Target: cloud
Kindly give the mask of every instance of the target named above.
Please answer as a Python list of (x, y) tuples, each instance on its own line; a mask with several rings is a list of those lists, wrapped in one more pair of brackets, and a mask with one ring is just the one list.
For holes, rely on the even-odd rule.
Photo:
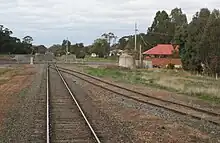
[(55, 43), (60, 43), (64, 38), (68, 37), (73, 42), (83, 42), (87, 44), (92, 43), (94, 39), (101, 35), (102, 33), (111, 31), (120, 36), (133, 33), (134, 25), (135, 20), (138, 24), (140, 32), (146, 32), (147, 27), (151, 24), (156, 12), (159, 10), (165, 10), (169, 12), (176, 7), (181, 7), (182, 9), (187, 15), (190, 20), (195, 13), (201, 8), (206, 7), (211, 9), (220, 7), (220, 3), (216, 0), (203, 0), (205, 1), (197, 0), (170, 0), (169, 2), (156, 0), (79, 0), (37, 0), (0, 0), (1, 3), (0, 8), (1, 9), (0, 16), (2, 24), (8, 27), (13, 31), (15, 36), (22, 37), (26, 35), (29, 35), (33, 37), (36, 44), (44, 44), (49, 45)]

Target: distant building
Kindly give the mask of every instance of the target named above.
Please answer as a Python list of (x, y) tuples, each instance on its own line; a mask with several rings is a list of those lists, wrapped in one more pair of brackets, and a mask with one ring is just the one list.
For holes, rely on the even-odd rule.
[(99, 56), (95, 53), (93, 53), (92, 52), (91, 57), (97, 57)]
[(120, 56), (122, 54), (123, 50), (117, 49), (112, 50), (110, 51), (109, 56)]
[(177, 66), (179, 69), (182, 65), (181, 60), (179, 57), (179, 46), (176, 46), (174, 49), (174, 46), (170, 44), (158, 44), (158, 45), (144, 52), (143, 55), (145, 56), (145, 60), (150, 61), (152, 62), (152, 66), (155, 67), (165, 67), (169, 64), (174, 64), (176, 68)]
[(40, 54), (44, 54), (49, 50), (43, 45), (37, 45), (39, 46), (34, 45), (33, 44), (32, 49), (34, 49), (36, 53)]

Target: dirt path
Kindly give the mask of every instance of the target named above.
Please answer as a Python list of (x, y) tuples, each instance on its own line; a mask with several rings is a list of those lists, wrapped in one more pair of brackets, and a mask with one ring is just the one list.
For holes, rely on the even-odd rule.
[(4, 117), (4, 116), (7, 112), (12, 104), (14, 104), (15, 101), (16, 103), (17, 98), (16, 96), (12, 96), (17, 94), (26, 87), (29, 86), (33, 79), (33, 75), (35, 74), (36, 70), (33, 66), (21, 66), (23, 67), (14, 68), (5, 73), (0, 76), (3, 81), (4, 79), (4, 82), (1, 82), (0, 87), (0, 110), (0, 123), (1, 123)]

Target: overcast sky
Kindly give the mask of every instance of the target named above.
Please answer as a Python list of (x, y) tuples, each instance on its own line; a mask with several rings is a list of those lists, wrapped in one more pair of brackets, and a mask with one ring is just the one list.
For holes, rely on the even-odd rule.
[(67, 36), (72, 43), (78, 42), (82, 42), (86, 44), (90, 44), (103, 33), (111, 31), (120, 37), (121, 36), (133, 33), (134, 25), (135, 20), (138, 24), (139, 30), (141, 32), (146, 32), (146, 30), (151, 24), (156, 12), (159, 10), (166, 10), (167, 12), (176, 7), (182, 7), (183, 12), (187, 14), (189, 21), (192, 17), (200, 8), (206, 7), (210, 9), (216, 8), (220, 8), (220, 4), (219, 0), (154, 0), (0, 0), (0, 19), (2, 24), (12, 30), (15, 36), (21, 38), (28, 34), (34, 38), (34, 44), (44, 44), (48, 46), (55, 43), (60, 43)]

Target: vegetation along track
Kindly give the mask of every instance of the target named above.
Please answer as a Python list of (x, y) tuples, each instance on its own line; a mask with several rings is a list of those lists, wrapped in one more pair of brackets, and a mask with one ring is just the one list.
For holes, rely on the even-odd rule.
[(100, 143), (100, 141), (94, 130), (88, 120), (74, 95), (60, 72), (56, 67), (55, 70), (49, 70), (51, 69), (48, 65), (47, 74), (47, 143), (54, 142), (75, 142)]
[(185, 104), (175, 102), (155, 97), (136, 91), (117, 85), (101, 79), (84, 73), (74, 70), (72, 70), (60, 67), (57, 67), (60, 71), (74, 76), (89, 83), (109, 91), (119, 95), (121, 95), (127, 98), (132, 99), (139, 102), (152, 105), (158, 107), (177, 113), (183, 115), (189, 116), (196, 119), (200, 120), (207, 121), (215, 125), (219, 125), (220, 127), (220, 114), (214, 112), (199, 108), (190, 106)]

